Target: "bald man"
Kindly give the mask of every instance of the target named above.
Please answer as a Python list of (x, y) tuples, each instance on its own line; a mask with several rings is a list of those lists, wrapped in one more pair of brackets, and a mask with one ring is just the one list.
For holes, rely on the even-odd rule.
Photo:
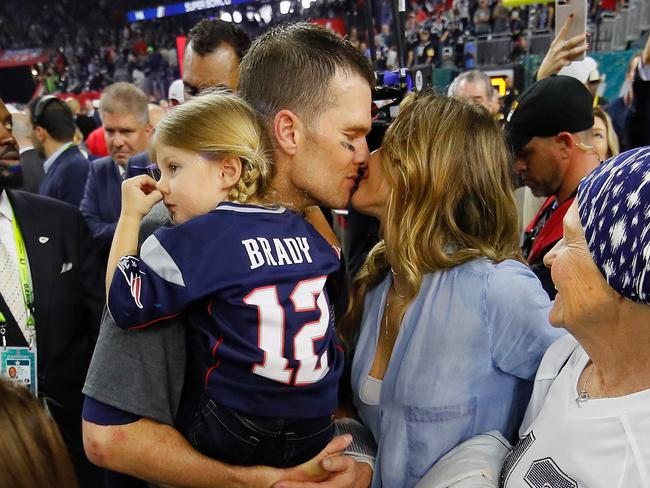
[(149, 123), (152, 128), (156, 126), (159, 121), (163, 117), (165, 113), (162, 107), (155, 104), (149, 103), (148, 105)]
[(21, 165), (23, 177), (23, 181), (19, 189), (33, 193), (38, 193), (39, 186), (45, 174), (43, 168), (44, 160), (35, 149), (31, 137), (32, 128), (29, 116), (21, 112), (11, 112), (13, 123), (12, 131), (19, 147)]

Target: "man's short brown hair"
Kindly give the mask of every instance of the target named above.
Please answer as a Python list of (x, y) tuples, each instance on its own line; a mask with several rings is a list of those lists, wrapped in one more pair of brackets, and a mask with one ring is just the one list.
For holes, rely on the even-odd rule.
[(332, 31), (310, 23), (297, 23), (274, 28), (255, 40), (240, 65), (239, 94), (269, 121), (281, 110), (287, 109), (301, 116), (307, 125), (311, 125), (332, 102), (331, 97), (330, 83), (337, 71), (360, 76), (372, 87), (375, 80), (372, 66), (362, 53)]
[(133, 84), (125, 82), (117, 82), (104, 89), (100, 101), (100, 117), (105, 113), (114, 114), (133, 114), (143, 126), (149, 123), (148, 100), (146, 94), (139, 88)]

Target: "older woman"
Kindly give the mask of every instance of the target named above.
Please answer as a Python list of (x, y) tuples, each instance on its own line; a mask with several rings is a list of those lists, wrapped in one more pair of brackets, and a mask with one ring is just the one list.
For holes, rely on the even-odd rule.
[(499, 469), (482, 469), (482, 475), (462, 480), (478, 466), (493, 463), (502, 447), (489, 436), (476, 437), (446, 456), (422, 483), (422, 487), (498, 486), (506, 488), (555, 487), (650, 487), (650, 292), (650, 147), (624, 153), (600, 166), (580, 184), (576, 199), (564, 218), (564, 237), (545, 258), (558, 292), (550, 317), (553, 326), (566, 328), (571, 334), (555, 342), (545, 355), (536, 377), (533, 395), (520, 430), (521, 439), (502, 465), (500, 482), (495, 474)]
[(531, 480), (537, 480), (538, 486), (555, 486), (550, 480), (563, 480), (561, 486), (618, 487), (650, 486), (650, 303), (650, 148), (643, 148), (624, 153), (602, 165), (582, 181), (576, 199), (564, 219), (564, 237), (546, 257), (558, 294), (549, 318), (553, 326), (566, 328), (572, 335), (559, 341), (550, 348), (540, 367), (533, 396), (521, 432), (523, 437), (506, 463), (502, 476), (506, 488), (529, 487)]
[(384, 240), (373, 249), (355, 281), (353, 300), (341, 326), (349, 342), (357, 340), (351, 375), (355, 402), (359, 415), (379, 445), (372, 487), (412, 487), (442, 455), (465, 439), (493, 428), (509, 436), (514, 435), (530, 393), (530, 383), (544, 352), (558, 334), (546, 322), (550, 301), (533, 273), (519, 260), (516, 207), (510, 187), (508, 156), (500, 129), (484, 108), (454, 99), (412, 94), (403, 102), (399, 115), (386, 134), (382, 150), (372, 156), (352, 203), (357, 209), (379, 219)]

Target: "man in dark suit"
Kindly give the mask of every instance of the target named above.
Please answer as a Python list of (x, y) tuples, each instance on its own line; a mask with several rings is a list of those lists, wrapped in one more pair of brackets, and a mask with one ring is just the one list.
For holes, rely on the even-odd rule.
[[(149, 122), (147, 96), (138, 88), (131, 83), (120, 82), (109, 86), (103, 92), (100, 103), (100, 109), (107, 146), (110, 156), (92, 161), (80, 209), (89, 226), (94, 237), (100, 245), (102, 257), (107, 260), (111, 243), (121, 208), (121, 184), (125, 176), (127, 163), (131, 157), (147, 149), (152, 128)], [(128, 175), (142, 174), (144, 169)]]
[(12, 113), (13, 125), (12, 132), (18, 144), (20, 153), (20, 161), (23, 183), (19, 189), (33, 193), (37, 193), (41, 182), (44, 176), (44, 171), (43, 167), (44, 161), (35, 149), (31, 137), (31, 124), (27, 115), (20, 112)]
[(45, 175), (39, 187), (39, 193), (67, 202), (77, 207), (80, 205), (89, 169), (89, 163), (73, 142), (75, 127), (72, 112), (65, 102), (51, 95), (38, 98), (30, 103), (30, 115), (33, 128), (32, 137), (36, 150), (45, 158), (44, 167)]
[[(102, 472), (89, 463), (83, 452), (80, 419), (82, 404), (81, 390), (97, 335), (103, 303), (103, 274), (87, 227), (78, 209), (62, 202), (25, 192), (10, 190), (19, 187), (21, 182), (20, 162), (17, 144), (11, 133), (11, 116), (0, 99), (0, 343), (5, 356), (9, 350), (17, 355), (35, 353), (36, 362), (29, 367), (39, 397), (45, 400), (62, 433), (71, 455), (82, 487), (102, 486)], [(0, 364), (0, 371), (4, 371), (4, 364)]]

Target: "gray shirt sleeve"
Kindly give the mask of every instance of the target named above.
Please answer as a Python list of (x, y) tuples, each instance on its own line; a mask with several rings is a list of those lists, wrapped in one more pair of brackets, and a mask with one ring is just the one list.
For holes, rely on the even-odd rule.
[[(100, 332), (83, 390), (84, 394), (118, 409), (167, 424), (173, 425), (180, 401), (186, 365), (185, 324), (182, 316), (172, 319), (151, 329), (131, 330), (123, 330), (117, 327), (106, 307), (102, 317)], [(163, 205), (161, 209), (156, 207), (142, 222), (140, 237), (141, 242), (169, 219)]]

